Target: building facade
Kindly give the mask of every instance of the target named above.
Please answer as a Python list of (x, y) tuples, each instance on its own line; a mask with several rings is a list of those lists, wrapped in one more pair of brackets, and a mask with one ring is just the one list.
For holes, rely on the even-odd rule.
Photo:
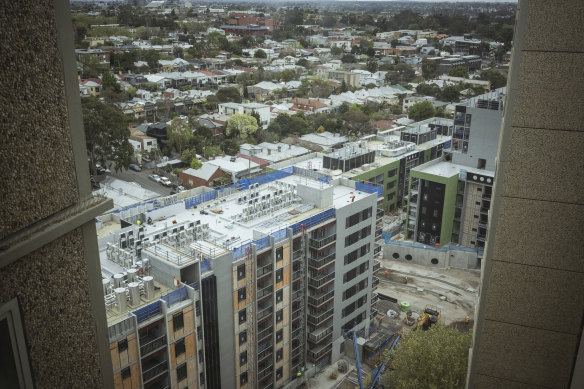
[[(381, 238), (380, 213), (377, 207), (381, 199), (376, 187), (342, 179), (327, 182), (314, 180), (290, 168), (255, 179), (243, 191), (232, 188), (209, 192), (160, 209), (148, 205), (121, 212), (118, 216), (126, 227), (111, 233), (104, 233), (100, 240), (103, 280), (115, 382), (118, 387), (165, 386), (256, 388), (280, 387), (293, 381), (298, 373), (336, 361), (342, 354), (346, 331), (357, 331), (363, 336), (369, 335), (371, 321), (376, 315), (373, 292), (379, 281), (372, 274), (380, 266), (373, 258), (381, 249), (375, 242)], [(155, 220), (139, 226), (136, 221)]]

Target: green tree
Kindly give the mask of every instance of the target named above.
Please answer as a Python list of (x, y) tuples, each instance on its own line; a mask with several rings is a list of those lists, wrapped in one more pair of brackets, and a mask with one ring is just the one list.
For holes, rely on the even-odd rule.
[(131, 161), (134, 151), (129, 141), (130, 131), (127, 125), (127, 121), (122, 112), (112, 106), (101, 103), (97, 98), (91, 97), (82, 99), (82, 107), (83, 119), (87, 149), (90, 160), (90, 168), (92, 173), (95, 173), (95, 163), (101, 163), (103, 167), (109, 162), (113, 163), (114, 170), (119, 171), (123, 168), (127, 168)]
[(369, 122), (369, 117), (365, 114), (359, 110), (350, 109), (342, 115), (344, 120), (343, 127), (344, 132), (349, 135), (358, 136), (362, 134), (368, 133), (372, 130), (371, 126)]
[(337, 56), (343, 54), (343, 52), (344, 52), (342, 48), (336, 46), (332, 46), (334, 47), (331, 47), (331, 54)]
[(112, 73), (108, 72), (104, 72), (102, 76), (102, 86), (105, 90), (105, 88), (110, 88), (116, 92), (120, 92), (121, 90), (120, 86), (115, 77)]
[(281, 72), (281, 77), (282, 81), (287, 82), (289, 82), (290, 81), (296, 77), (296, 72), (295, 74), (294, 70), (288, 69), (286, 69)]
[(429, 59), (425, 58), (423, 59), (422, 60), (422, 74), (426, 80), (430, 80), (437, 76), (438, 74), (438, 63), (435, 61), (430, 61)]
[(472, 340), (472, 331), (462, 333), (455, 329), (448, 329), (442, 324), (436, 324), (426, 331), (411, 331), (403, 336), (396, 350), (392, 351), (391, 370), (386, 370), (381, 381), (384, 386), (396, 389), (424, 388), (435, 389), (456, 389), (465, 387), (468, 359), (468, 353)]
[(265, 51), (261, 49), (257, 49), (254, 54), (254, 58), (267, 58), (267, 55)]
[(505, 76), (501, 73), (495, 69), (488, 69), (481, 72), (479, 78), (482, 80), (486, 80), (491, 82), (491, 90), (497, 89), (503, 87), (507, 84), (507, 80)]
[(341, 61), (344, 63), (356, 63), (357, 61), (355, 55), (351, 54), (346, 54), (342, 56)]
[(369, 59), (367, 63), (367, 70), (372, 73), (374, 73), (376, 72), (378, 68), (378, 64), (377, 60), (373, 59)]
[(242, 139), (246, 139), (257, 131), (259, 127), (257, 122), (255, 118), (251, 116), (244, 114), (233, 114), (228, 120), (226, 128), (226, 136), (231, 137), (236, 137), (238, 136)]
[(423, 101), (414, 104), (409, 107), (408, 113), (408, 117), (413, 120), (418, 121), (426, 119), (435, 116), (435, 110), (431, 102), (427, 101)]
[(198, 169), (202, 167), (202, 164), (197, 157), (197, 151), (194, 147), (190, 149), (185, 149), (181, 155), (181, 161), (185, 163), (194, 169)]
[(182, 155), (182, 151), (188, 146), (193, 138), (192, 130), (189, 124), (184, 122), (179, 118), (175, 117), (167, 127), (168, 147), (174, 148), (178, 153)]
[(309, 68), (310, 66), (310, 65), (309, 61), (305, 58), (300, 58), (297, 62), (296, 64), (299, 66), (303, 66), (305, 68)]
[(219, 102), (241, 102), (241, 96), (238, 88), (234, 87), (229, 87), (225, 88), (222, 88), (217, 91), (216, 96)]
[(458, 66), (450, 69), (449, 74), (449, 76), (456, 77), (468, 78), (468, 70), (466, 67), (462, 66)]
[(208, 158), (216, 156), (222, 153), (222, 151), (220, 147), (218, 146), (205, 146), (203, 149), (203, 156), (206, 158)]

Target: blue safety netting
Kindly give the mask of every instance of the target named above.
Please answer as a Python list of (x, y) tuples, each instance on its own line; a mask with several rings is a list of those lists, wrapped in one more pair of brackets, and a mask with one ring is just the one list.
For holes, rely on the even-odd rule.
[(189, 209), (202, 203), (213, 200), (217, 197), (217, 190), (213, 190), (187, 199), (185, 199), (185, 209)]
[(293, 225), (291, 227), (294, 234), (299, 233), (304, 225), (306, 229), (310, 228), (323, 222), (327, 220), (335, 217), (335, 209), (330, 209)]
[(257, 184), (261, 185), (280, 179), (284, 178), (293, 174), (295, 169), (291, 166), (283, 169), (272, 172), (259, 176), (252, 178), (244, 178), (239, 180), (238, 183), (241, 187), (242, 190), (248, 189), (251, 184)]
[(204, 258), (200, 263), (200, 267), (201, 273), (212, 270), (211, 269), (211, 260), (208, 258)]
[(274, 238), (274, 241), (277, 242), (286, 238), (287, 237), (286, 228), (284, 228), (271, 234)]
[(144, 307), (133, 312), (137, 317), (138, 324), (144, 321), (161, 313), (161, 301), (157, 301)]
[(382, 188), (383, 187), (370, 184), (361, 183), (359, 182), (355, 182), (355, 188), (356, 190), (368, 193), (377, 193), (378, 197), (382, 197), (383, 196), (382, 192)]
[(259, 239), (253, 242), (255, 245), (256, 243), (256, 250), (258, 251), (270, 245), (270, 238), (271, 237), (267, 236), (266, 237)]
[(175, 290), (164, 296), (162, 296), (162, 298), (166, 303), (168, 307), (170, 307), (175, 304), (182, 301), (186, 300), (188, 297), (186, 287), (182, 287), (182, 288)]

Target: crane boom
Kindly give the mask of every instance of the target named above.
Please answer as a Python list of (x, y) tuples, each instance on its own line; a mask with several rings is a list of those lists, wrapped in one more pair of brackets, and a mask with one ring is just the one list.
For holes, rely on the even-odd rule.
[[(386, 366), (389, 361), (391, 354), (390, 354), (387, 359), (380, 367), (372, 381), (370, 389), (374, 389), (378, 382)], [(399, 340), (400, 340), (401, 334), (398, 334), (398, 335), (392, 344), (390, 351), (395, 349), (396, 346)]]

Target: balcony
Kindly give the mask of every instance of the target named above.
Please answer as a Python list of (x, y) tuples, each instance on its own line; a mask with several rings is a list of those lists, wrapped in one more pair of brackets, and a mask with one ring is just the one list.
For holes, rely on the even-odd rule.
[(380, 282), (379, 278), (374, 276), (373, 279), (372, 283), (372, 287), (373, 289), (377, 288)]
[(336, 234), (326, 237), (313, 239), (313, 238), (309, 239), (309, 247), (311, 247), (319, 250), (336, 241)]
[(162, 348), (166, 346), (166, 337), (167, 336), (163, 335), (159, 337), (151, 340), (148, 338), (145, 339), (141, 337), (140, 342), (145, 344), (140, 347), (140, 353), (142, 358), (149, 354)]
[(142, 376), (143, 378), (143, 382), (145, 383), (162, 374), (168, 370), (168, 361), (164, 360), (164, 361), (151, 360), (143, 364), (143, 372)]
[(297, 329), (292, 331), (291, 335), (291, 339), (294, 339), (302, 335), (302, 328), (297, 328)]
[(332, 317), (334, 310), (335, 309), (331, 308), (326, 311), (322, 312), (309, 312), (307, 319), (308, 323), (315, 325), (317, 325), (322, 322)]
[(381, 237), (382, 233), (382, 228), (377, 228), (375, 231), (375, 238)]
[(303, 250), (301, 249), (297, 249), (299, 250), (294, 251), (292, 257), (293, 257), (293, 261), (300, 259), (303, 255)]
[[(381, 262), (376, 260), (374, 260), (373, 270), (374, 272), (380, 269), (381, 267)], [(378, 247), (381, 248), (381, 246)], [(377, 249), (377, 247), (374, 248)], [(375, 253), (375, 250), (374, 251)]]
[(370, 312), (370, 318), (372, 319), (376, 317), (374, 316), (376, 316), (378, 312), (377, 309), (372, 308)]
[(260, 321), (259, 320), (271, 314), (273, 310), (273, 302), (274, 301), (270, 300), (267, 303), (263, 304), (258, 304), (258, 306), (256, 320)]
[(315, 295), (309, 296), (308, 297), (307, 301), (309, 305), (315, 308), (319, 308), (324, 304), (334, 298), (334, 290), (331, 290), (326, 292)]
[(273, 369), (273, 365), (272, 361), (269, 361), (269, 362), (265, 364), (262, 366), (258, 366), (258, 370), (257, 368), (258, 374), (258, 380), (260, 380), (267, 376), (271, 374)]
[(384, 210), (382, 209), (377, 209), (376, 215), (376, 219), (379, 219), (383, 217), (384, 215)]
[(334, 252), (326, 256), (319, 258), (310, 258), (308, 261), (308, 266), (316, 270), (319, 270), (328, 264), (334, 262), (335, 257), (335, 253)]
[(372, 305), (376, 303), (379, 299), (379, 297), (377, 293), (373, 293), (371, 299), (371, 303)]
[(315, 288), (319, 288), (325, 285), (329, 282), (333, 280), (335, 276), (335, 272), (333, 271), (329, 273), (324, 275), (316, 275), (316, 277), (313, 277), (309, 278), (308, 282), (309, 286), (311, 286)]
[(260, 299), (271, 294), (273, 291), (273, 285), (270, 285), (263, 287), (263, 289), (259, 289), (256, 295), (257, 299)]
[(333, 332), (333, 326), (331, 325), (319, 331), (315, 331), (311, 332), (308, 333), (308, 340), (312, 341), (312, 342), (316, 343), (323, 339)]
[(261, 331), (258, 329), (259, 332), (258, 333), (257, 341), (260, 342), (264, 341), (265, 340), (273, 334), (273, 326), (271, 326)]
[(308, 351), (308, 355), (309, 357), (312, 361), (314, 363), (319, 361), (329, 353), (332, 349), (332, 344), (328, 344), (317, 348), (309, 349)]
[(258, 279), (262, 276), (266, 274), (271, 273), (273, 269), (273, 264), (271, 263), (268, 264), (257, 268), (257, 275)]

